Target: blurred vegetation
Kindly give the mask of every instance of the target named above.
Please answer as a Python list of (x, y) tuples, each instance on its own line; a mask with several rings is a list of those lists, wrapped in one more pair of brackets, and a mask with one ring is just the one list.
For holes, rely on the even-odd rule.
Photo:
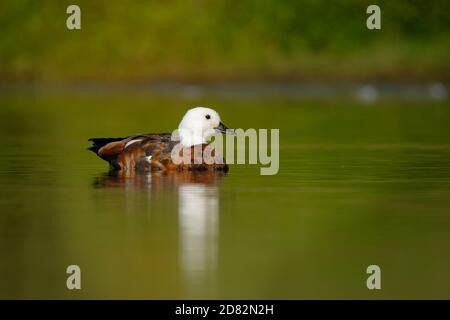
[[(309, 79), (346, 80), (377, 79), (448, 80), (450, 72), (450, 18), (450, 0), (426, 0), (376, 1), (382, 11), (382, 30), (371, 31), (366, 28), (367, 6), (376, 2), (361, 0), (331, 1), (319, 0), (230, 0), (128, 1), (84, 0), (70, 1), (2, 0), (0, 4), (0, 80), (113, 80), (129, 81), (140, 80), (178, 80), (277, 79), (289, 80)], [(81, 8), (82, 30), (69, 31), (66, 27), (66, 9), (69, 4), (78, 4)]]

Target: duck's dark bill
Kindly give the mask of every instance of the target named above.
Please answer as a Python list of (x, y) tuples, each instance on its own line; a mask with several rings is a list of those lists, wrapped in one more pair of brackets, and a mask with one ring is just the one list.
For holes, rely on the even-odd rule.
[(221, 122), (220, 122), (219, 126), (216, 128), (215, 129), (216, 131), (226, 134), (233, 134), (235, 133), (233, 129), (229, 129), (226, 125)]

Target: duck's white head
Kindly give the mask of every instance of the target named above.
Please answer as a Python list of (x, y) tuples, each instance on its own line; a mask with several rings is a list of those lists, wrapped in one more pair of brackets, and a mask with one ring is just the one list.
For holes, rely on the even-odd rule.
[(179, 125), (178, 129), (180, 140), (184, 147), (189, 147), (195, 145), (208, 143), (209, 139), (217, 132), (226, 133), (233, 133), (233, 130), (229, 130), (221, 121), (219, 114), (214, 109), (203, 107), (197, 107), (187, 111)]

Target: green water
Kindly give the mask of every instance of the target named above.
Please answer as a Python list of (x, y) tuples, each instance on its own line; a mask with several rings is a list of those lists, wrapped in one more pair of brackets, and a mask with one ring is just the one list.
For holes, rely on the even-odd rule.
[[(375, 298), (450, 298), (450, 107), (448, 103), (388, 102), (366, 105), (349, 101), (227, 100), (214, 98), (191, 100), (114, 95), (44, 96), (29, 94), (0, 96), (0, 298)], [(258, 165), (233, 165), (226, 176), (215, 179), (190, 179), (157, 175), (121, 180), (106, 176), (107, 164), (86, 150), (88, 137), (119, 136), (133, 133), (170, 131), (175, 128), (187, 108), (201, 104), (213, 105), (220, 113), (224, 122), (232, 128), (280, 128), (280, 172), (273, 176), (260, 176)], [(66, 287), (66, 267), (72, 264), (80, 265), (82, 274), (82, 290), (69, 291)], [(381, 266), (382, 290), (369, 291), (366, 286), (366, 267), (372, 264)]]

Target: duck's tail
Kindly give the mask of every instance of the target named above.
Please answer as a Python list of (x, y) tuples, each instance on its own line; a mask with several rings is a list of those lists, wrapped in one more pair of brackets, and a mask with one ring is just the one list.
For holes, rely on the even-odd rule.
[(91, 138), (87, 140), (92, 142), (92, 146), (91, 146), (87, 149), (97, 154), (100, 148), (101, 148), (107, 144), (112, 142), (124, 140), (126, 138)]

